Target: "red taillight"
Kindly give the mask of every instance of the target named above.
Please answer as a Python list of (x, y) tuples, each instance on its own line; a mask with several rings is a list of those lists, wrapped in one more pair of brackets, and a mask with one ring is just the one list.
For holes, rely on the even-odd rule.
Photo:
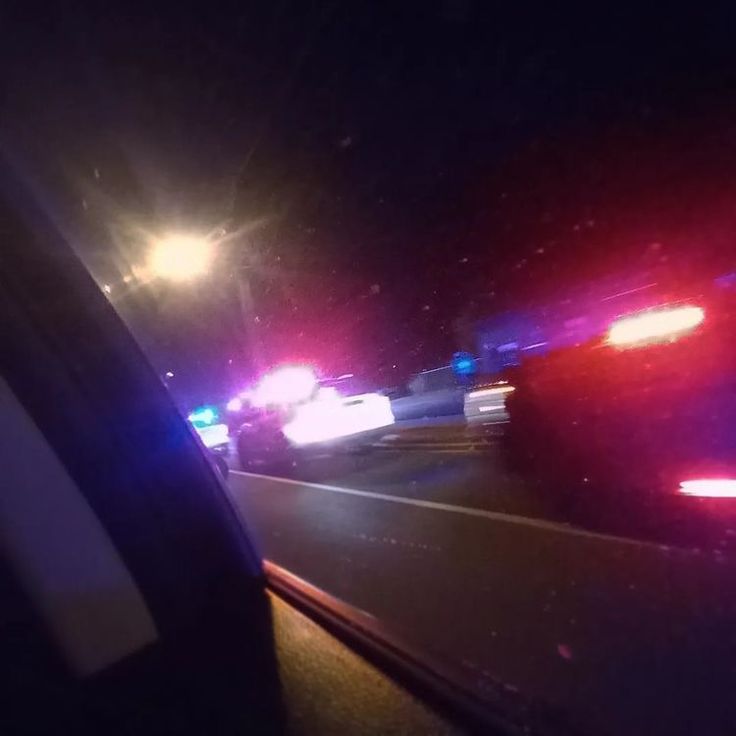
[(717, 478), (715, 479), (694, 479), (681, 482), (679, 492), (685, 495), (710, 498), (736, 498), (736, 479), (724, 478)]
[(697, 327), (705, 318), (705, 313), (702, 308), (694, 306), (682, 306), (673, 308), (648, 311), (620, 319), (613, 323), (608, 331), (607, 342), (612, 345), (619, 346), (631, 346), (645, 344), (657, 341), (675, 339)]

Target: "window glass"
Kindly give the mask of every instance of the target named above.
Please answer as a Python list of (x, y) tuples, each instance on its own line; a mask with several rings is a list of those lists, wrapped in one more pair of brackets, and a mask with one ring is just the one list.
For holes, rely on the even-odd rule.
[(451, 663), (490, 708), (509, 701), (545, 725), (616, 734), (732, 733), (736, 729), (733, 584), (736, 507), (735, 196), (734, 11), (727, 7), (519, 8), (466, 0), (425, 3), (242, 3), (223, 10), (132, 10), (117, 3), (85, 13), (51, 9), (45, 24), (7, 21), (2, 53), (1, 146), (81, 256), (106, 299), (116, 307), (216, 463), (229, 465), (228, 487), (268, 560), (379, 620), (428, 656)]

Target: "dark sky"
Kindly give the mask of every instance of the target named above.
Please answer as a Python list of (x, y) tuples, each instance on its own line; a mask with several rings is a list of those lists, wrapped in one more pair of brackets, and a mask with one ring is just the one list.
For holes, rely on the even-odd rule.
[(441, 363), (466, 339), (458, 325), (520, 300), (552, 293), (569, 282), (689, 247), (707, 220), (709, 241), (728, 251), (735, 186), (736, 10), (701, 3), (687, 10), (616, 5), (568, 9), (458, 0), (416, 3), (347, 2), (274, 2), (131, 7), (112, 2), (96, 9), (51, 8), (42, 21), (8, 15), (3, 24), (2, 144), (101, 280), (120, 278), (143, 257), (141, 234), (174, 228), (242, 233), (221, 247), (217, 267), (206, 281), (184, 289), (158, 284), (128, 288), (119, 304), (159, 367), (169, 364), (209, 392), (217, 382), (239, 380), (249, 372), (235, 293), (236, 263), (247, 266), (266, 360), (301, 357), (317, 362), (327, 372), (361, 372), (388, 386), (412, 370)]

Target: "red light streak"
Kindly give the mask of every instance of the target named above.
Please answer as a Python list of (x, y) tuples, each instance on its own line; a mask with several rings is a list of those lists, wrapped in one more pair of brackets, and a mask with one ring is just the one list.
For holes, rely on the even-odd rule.
[(706, 314), (701, 307), (686, 306), (650, 311), (623, 318), (613, 323), (609, 330), (607, 340), (609, 344), (620, 346), (642, 344), (665, 339), (674, 339), (693, 329), (703, 322)]
[(736, 479), (722, 478), (714, 479), (694, 479), (681, 482), (679, 492), (685, 495), (712, 498), (736, 498)]

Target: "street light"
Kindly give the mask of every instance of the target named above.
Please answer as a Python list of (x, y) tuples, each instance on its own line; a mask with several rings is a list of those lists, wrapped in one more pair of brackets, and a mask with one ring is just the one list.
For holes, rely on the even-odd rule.
[[(190, 281), (208, 272), (214, 257), (215, 245), (225, 243), (226, 230), (219, 230), (217, 241), (210, 238), (179, 233), (175, 233), (153, 240), (148, 254), (146, 271), (148, 277), (180, 282)], [(250, 360), (259, 370), (263, 364), (259, 337), (256, 326), (257, 319), (254, 315), (253, 300), (246, 266), (242, 263), (234, 271), (237, 276), (238, 295), (246, 342), (250, 348)]]
[(175, 281), (187, 281), (202, 275), (208, 271), (213, 257), (213, 243), (205, 238), (182, 234), (174, 234), (155, 240), (150, 251), (148, 264), (151, 272), (157, 277)]

